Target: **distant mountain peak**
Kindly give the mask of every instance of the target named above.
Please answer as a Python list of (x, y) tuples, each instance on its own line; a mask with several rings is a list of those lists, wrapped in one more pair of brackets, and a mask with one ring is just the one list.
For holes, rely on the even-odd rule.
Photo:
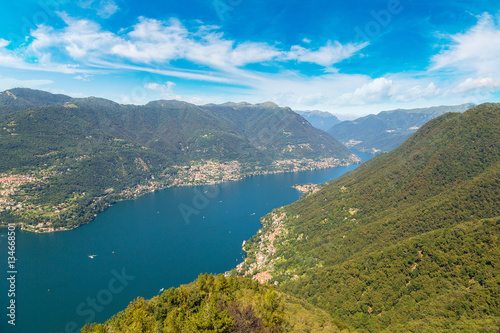
[[(247, 106), (251, 106), (253, 105), (247, 102), (243, 101), (241, 102), (227, 102), (219, 105), (224, 106), (236, 107)], [(218, 105), (216, 104), (209, 104), (212, 105)]]
[(328, 112), (316, 110), (309, 111), (309, 110), (304, 111), (298, 110), (294, 112), (296, 112), (308, 121), (313, 127), (326, 131), (336, 124), (340, 123), (340, 120), (334, 115)]
[(279, 106), (273, 102), (269, 101), (264, 102), (256, 105), (263, 107), (270, 108), (279, 108)]
[[(237, 107), (255, 107), (274, 108), (279, 108), (279, 106), (273, 102), (268, 101), (261, 103), (253, 104), (243, 101), (241, 102), (228, 102), (221, 104), (220, 105), (220, 106)], [(210, 105), (218, 105), (216, 104), (207, 104)]]
[(170, 107), (182, 106), (189, 105), (193, 105), (189, 103), (184, 101), (174, 100), (167, 100), (161, 99), (163, 100), (158, 100), (152, 101), (146, 104), (146, 106), (151, 106)]
[(476, 105), (469, 103), (465, 104), (449, 106), (437, 106), (424, 108), (408, 109), (400, 109), (385, 111), (376, 114), (372, 114), (358, 118), (353, 121), (344, 121), (333, 126), (326, 131), (335, 138), (348, 146), (360, 151), (373, 152), (377, 152), (381, 151), (386, 152), (395, 148), (405, 141), (409, 137), (419, 128), (430, 120), (443, 114), (450, 112), (456, 112), (461, 113)]
[(301, 115), (305, 114), (318, 116), (321, 117), (328, 118), (333, 116), (334, 118), (335, 116), (329, 112), (317, 110), (296, 110), (295, 112)]
[(27, 88), (14, 88), (0, 92), (0, 115), (6, 114), (31, 107), (35, 107), (60, 104), (61, 105), (70, 100), (71, 100), (71, 97), (60, 94), (54, 94), (44, 91)]

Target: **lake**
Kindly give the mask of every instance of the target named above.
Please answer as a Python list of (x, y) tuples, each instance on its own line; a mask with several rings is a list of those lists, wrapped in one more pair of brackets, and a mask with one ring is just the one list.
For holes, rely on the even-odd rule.
[[(334, 179), (360, 165), (320, 170), (250, 177), (243, 180), (208, 186), (170, 188), (143, 196), (135, 200), (119, 202), (102, 213), (91, 223), (70, 231), (42, 234), (38, 234), (16, 231), (16, 326), (9, 325), (7, 314), (9, 283), (7, 279), (7, 229), (0, 229), (0, 258), (4, 277), (0, 283), (3, 313), (1, 317), (0, 332), (23, 332), (35, 333), (78, 332), (86, 321), (103, 322), (126, 307), (130, 301), (139, 296), (149, 298), (158, 294), (162, 288), (166, 289), (193, 281), (201, 273), (207, 272), (217, 274), (230, 270), (243, 260), (242, 242), (253, 236), (260, 227), (259, 218), (276, 208), (296, 201), (302, 194), (290, 186), (302, 183), (320, 183)], [(374, 155), (357, 153), (364, 161)]]

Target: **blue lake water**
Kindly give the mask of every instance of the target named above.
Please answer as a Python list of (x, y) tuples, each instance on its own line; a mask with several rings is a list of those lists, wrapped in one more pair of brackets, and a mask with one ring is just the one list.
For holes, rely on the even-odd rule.
[[(202, 272), (220, 273), (230, 270), (243, 260), (242, 242), (256, 233), (260, 227), (259, 218), (276, 208), (296, 201), (302, 194), (290, 186), (302, 183), (319, 183), (335, 179), (359, 165), (321, 170), (251, 177), (238, 181), (209, 186), (171, 188), (145, 195), (135, 200), (119, 202), (101, 214), (91, 223), (71, 231), (42, 234), (38, 234), (16, 231), (16, 326), (9, 325), (7, 314), (9, 284), (7, 280), (7, 229), (0, 229), (0, 259), (3, 278), (0, 283), (1, 309), (0, 332), (52, 333), (61, 332), (79, 332), (79, 328), (87, 321), (102, 322), (126, 307), (130, 301), (139, 296), (149, 298), (158, 294), (161, 288), (168, 288), (191, 282)], [(357, 153), (365, 161), (373, 155)]]

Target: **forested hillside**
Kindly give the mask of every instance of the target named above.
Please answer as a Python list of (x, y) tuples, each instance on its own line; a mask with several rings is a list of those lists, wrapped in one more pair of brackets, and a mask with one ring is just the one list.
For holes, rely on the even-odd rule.
[[(449, 113), (430, 121), (401, 146), (390, 153), (379, 155), (357, 169), (331, 182), (317, 192), (303, 197), (295, 203), (275, 210), (260, 220), (264, 228), (243, 246), (248, 258), (228, 275), (247, 275), (278, 286), (276, 292), (265, 285), (260, 286), (248, 279), (201, 276), (193, 284), (170, 290), (148, 301), (136, 300), (127, 309), (103, 324), (94, 324), (84, 327), (82, 332), (149, 331), (180, 332), (188, 331), (237, 332), (425, 332), (497, 332), (500, 328), (500, 249), (498, 239), (500, 232), (500, 122), (500, 104), (483, 104), (462, 114)], [(296, 306), (299, 298), (330, 313), (329, 321), (306, 302)], [(242, 304), (252, 305), (241, 312)], [(294, 313), (287, 312), (293, 307), (297, 309)]]
[(71, 97), (60, 94), (52, 94), (48, 92), (37, 90), (21, 88), (15, 88), (7, 91), (0, 92), (0, 115), (32, 107), (60, 104), (70, 101)]
[(184, 185), (197, 185), (241, 178), (248, 175), (328, 167), (355, 163), (360, 160), (337, 141), (323, 132), (316, 129), (288, 108), (281, 108), (272, 103), (239, 106), (213, 105), (202, 107), (179, 101), (155, 101), (142, 106), (118, 104), (101, 98), (72, 98), (40, 91), (18, 88), (0, 93), (0, 224), (4, 226), (9, 222), (22, 223), (24, 229), (42, 232), (72, 228), (92, 220), (97, 214), (116, 201), (129, 198), (169, 186)]
[(429, 122), (403, 144), (390, 153), (379, 155), (355, 170), (329, 183), (325, 188), (290, 205), (276, 210), (262, 219), (264, 229), (244, 245), (249, 258), (238, 269), (240, 274), (253, 275), (268, 270), (271, 283), (278, 281), (281, 290), (305, 299), (362, 332), (400, 331), (451, 332), (462, 331), (497, 332), (500, 327), (500, 247), (498, 242), (500, 207), (500, 104), (482, 104), (462, 114), (448, 113)]
[(116, 332), (187, 332), (194, 333), (198, 332), (259, 333), (288, 332), (334, 333), (340, 331), (327, 313), (311, 306), (306, 302), (277, 292), (272, 288), (248, 279), (231, 277), (227, 278), (223, 275), (216, 275), (200, 274), (197, 280), (191, 284), (167, 290), (160, 295), (148, 300), (140, 298), (135, 300), (123, 311), (113, 317), (103, 324), (88, 324), (80, 332), (85, 333)]

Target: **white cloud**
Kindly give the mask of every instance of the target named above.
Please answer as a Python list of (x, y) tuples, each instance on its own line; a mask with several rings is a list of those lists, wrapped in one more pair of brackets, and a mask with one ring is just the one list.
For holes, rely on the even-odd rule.
[(51, 27), (40, 26), (31, 33), (35, 40), (30, 44), (29, 49), (38, 55), (49, 54), (56, 49), (65, 51), (72, 60), (83, 61), (92, 66), (99, 62), (118, 57), (138, 64), (152, 65), (159, 69), (175, 60), (183, 59), (195, 64), (204, 66), (235, 75), (251, 76), (249, 72), (243, 72), (238, 69), (253, 63), (277, 62), (293, 60), (300, 62), (309, 62), (328, 67), (347, 58), (352, 56), (365, 45), (348, 44), (344, 45), (338, 42), (329, 42), (315, 51), (298, 46), (294, 46), (288, 51), (279, 49), (275, 46), (265, 43), (247, 41), (238, 43), (232, 40), (226, 39), (218, 27), (202, 25), (193, 30), (187, 29), (177, 18), (164, 21), (140, 17), (138, 23), (126, 34), (116, 34), (103, 30), (101, 26), (95, 22), (84, 19), (75, 19), (64, 13), (58, 13), (67, 26), (57, 30)]
[(22, 66), (23, 64), (23, 60), (15, 55), (12, 51), (8, 50), (3, 47), (0, 47), (0, 66), (18, 68)]
[(173, 87), (177, 84), (173, 83), (175, 82), (167, 81), (166, 84), (161, 84), (154, 82), (152, 82), (145, 84), (145, 88), (155, 91), (157, 91), (161, 93), (161, 97), (165, 99), (172, 99), (181, 100), (183, 96), (177, 95), (175, 95), (173, 91)]
[(97, 15), (101, 17), (106, 19), (110, 17), (119, 10), (119, 8), (114, 0), (102, 0), (98, 1), (92, 0), (78, 0), (78, 5), (82, 8), (88, 9), (92, 9), (96, 10)]
[(92, 21), (84, 19), (74, 19), (62, 11), (59, 15), (67, 25), (65, 28), (56, 31), (54, 28), (42, 25), (32, 32), (32, 36), (36, 39), (29, 45), (28, 50), (32, 51), (39, 56), (50, 53), (55, 48), (62, 50), (66, 50), (69, 56), (74, 59), (79, 60), (94, 56), (99, 56), (108, 46), (117, 42), (117, 37), (110, 32), (102, 31), (100, 26), (96, 23)]
[(445, 50), (434, 56), (432, 60), (434, 64), (430, 70), (447, 69), (452, 68), (462, 72), (471, 73), (481, 76), (493, 73), (500, 75), (500, 26), (498, 20), (496, 21), (489, 13), (484, 13), (478, 20), (478, 24), (465, 32), (447, 36), (452, 44)]
[[(354, 56), (367, 44), (343, 44), (332, 40), (320, 47), (313, 47), (313, 42), (304, 38), (302, 46), (283, 47), (280, 43), (265, 43), (249, 41), (240, 42), (226, 38), (219, 27), (204, 25), (200, 22), (194, 27), (187, 27), (177, 19), (157, 20), (141, 17), (133, 27), (125, 27), (117, 32), (110, 32), (94, 21), (74, 18), (64, 13), (58, 13), (66, 25), (60, 29), (41, 25), (31, 32), (33, 38), (28, 46), (13, 51), (6, 48), (8, 41), (0, 39), (0, 66), (36, 70), (53, 71), (72, 74), (75, 79), (86, 80), (100, 73), (142, 71), (169, 77), (220, 83), (224, 83), (216, 93), (199, 91), (191, 92), (179, 80), (178, 87), (171, 81), (157, 81), (146, 84), (142, 82), (137, 85), (142, 97), (130, 101), (146, 102), (150, 98), (181, 99), (195, 103), (224, 102), (228, 100), (244, 100), (255, 103), (271, 100), (280, 105), (301, 109), (320, 109), (334, 111), (344, 110), (365, 113), (375, 107), (386, 109), (393, 107), (437, 105), (444, 95), (448, 101), (464, 98), (466, 93), (478, 87), (484, 89), (499, 89), (499, 84), (496, 78), (500, 76), (500, 68), (486, 75), (480, 75), (483, 65), (469, 64), (472, 60), (491, 64), (499, 62), (488, 48), (485, 53), (467, 50), (473, 44), (468, 38), (481, 32), (481, 43), (494, 43), (499, 29), (489, 15), (483, 15), (477, 26), (462, 34), (450, 36), (453, 43), (449, 48), (432, 58), (435, 66), (427, 71), (410, 73), (386, 74), (378, 78), (357, 74), (344, 74), (334, 68), (337, 63)], [(298, 68), (285, 70), (284, 67), (294, 68), (294, 63), (312, 63), (325, 67), (324, 73), (317, 76), (304, 75)], [(249, 69), (254, 62), (278, 69), (272, 73)], [(173, 92), (178, 89), (183, 89), (182, 97)], [(96, 6), (95, 1), (89, 1), (88, 6)], [(497, 51), (497, 43), (490, 48)]]
[(290, 51), (285, 53), (283, 58), (289, 60), (295, 60), (301, 62), (305, 62), (314, 63), (325, 67), (329, 67), (344, 60), (353, 56), (358, 51), (368, 45), (368, 43), (358, 44), (353, 44), (351, 43), (344, 45), (337, 41), (333, 42), (329, 41), (326, 45), (321, 47), (315, 51), (296, 45), (291, 47)]
[(10, 41), (8, 41), (2, 38), (0, 38), (0, 48), (3, 48), (9, 45), (10, 43)]
[[(307, 109), (312, 107), (316, 107), (328, 110), (337, 107), (333, 104), (333, 100), (341, 94), (352, 91), (353, 87), (361, 86), (369, 80), (366, 76), (354, 74), (326, 74), (319, 76), (310, 77), (294, 72), (289, 71), (277, 74), (271, 74), (263, 75), (260, 81), (256, 83), (251, 92), (247, 92), (247, 96), (241, 96), (239, 100), (246, 100), (250, 102), (263, 102), (267, 100), (271, 100), (279, 105), (288, 106), (298, 109)], [(249, 97), (250, 93), (252, 97)]]
[[(19, 69), (37, 71), (56, 72), (60, 73), (73, 74), (84, 71), (79, 69), (77, 64), (69, 64), (55, 63), (51, 61), (51, 53), (37, 53), (34, 60), (27, 61), (26, 58), (33, 56), (34, 52), (29, 48), (22, 48), (15, 51), (9, 50), (4, 47), (0, 46), (0, 66)], [(8, 41), (6, 41), (2, 44), (7, 45)]]
[(0, 91), (2, 91), (16, 87), (34, 88), (38, 88), (49, 85), (53, 83), (53, 81), (49, 80), (19, 80), (19, 79), (0, 76)]
[(400, 90), (396, 89), (393, 89), (393, 96), (396, 101), (411, 102), (420, 99), (425, 99), (432, 98), (438, 95), (441, 91), (441, 89), (437, 88), (433, 81), (427, 85), (427, 86), (423, 87), (417, 84), (408, 88), (404, 88)]
[(393, 81), (382, 77), (383, 78), (378, 78), (356, 89), (354, 92), (342, 94), (340, 97), (335, 100), (335, 103), (341, 105), (345, 104), (358, 105), (362, 105), (372, 103), (377, 103), (387, 99), (391, 94), (390, 92), (393, 86)]
[(338, 105), (364, 105), (393, 102), (411, 102), (423, 99), (431, 99), (437, 96), (442, 91), (432, 82), (425, 85), (425, 80), (396, 78), (381, 77), (373, 80), (365, 84), (351, 92), (342, 94), (333, 101)]
[(94, 75), (88, 75), (90, 74), (83, 73), (83, 74), (75, 76), (76, 77), (72, 77), (75, 79), (85, 81), (90, 81), (90, 78)]
[(164, 22), (152, 19), (148, 19), (141, 17), (139, 23), (134, 26), (132, 31), (120, 38), (114, 43), (108, 46), (112, 54), (138, 62), (142, 63), (161, 62), (166, 62), (180, 58), (183, 54), (183, 41), (187, 40), (188, 32), (177, 19), (172, 19), (168, 22)]
[(191, 32), (176, 19), (172, 19), (167, 22), (152, 19), (140, 18), (140, 22), (134, 26), (132, 31), (116, 45), (112, 47), (112, 52), (121, 57), (144, 63), (161, 63), (179, 59), (185, 59), (195, 63), (223, 70), (229, 70), (252, 63), (271, 61), (281, 53), (273, 47), (264, 43), (245, 42), (237, 44), (233, 41), (224, 39), (223, 34), (215, 31), (216, 27), (206, 26), (199, 27), (197, 31)]
[(468, 92), (473, 90), (480, 89), (494, 89), (500, 87), (500, 81), (489, 77), (481, 78), (476, 79), (468, 78), (457, 85), (452, 91), (458, 93)]
[(113, 0), (101, 0), (100, 3), (99, 7), (97, 9), (97, 14), (102, 17), (104, 18), (108, 18), (118, 11), (120, 9), (119, 8)]

